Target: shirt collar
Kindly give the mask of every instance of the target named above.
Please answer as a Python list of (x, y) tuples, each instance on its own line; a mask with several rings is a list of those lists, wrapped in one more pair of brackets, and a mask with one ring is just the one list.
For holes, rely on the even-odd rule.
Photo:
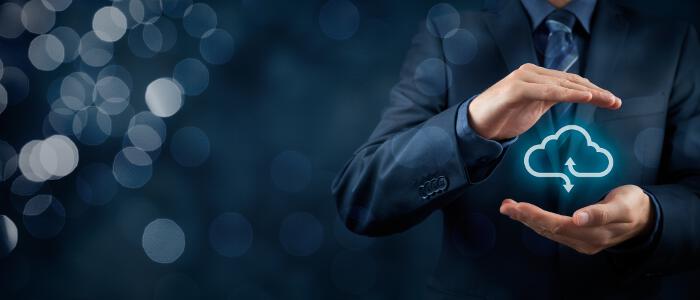
[[(557, 9), (546, 0), (521, 0), (521, 1), (529, 16), (532, 24), (532, 30), (534, 31), (545, 19), (550, 14)], [(590, 26), (592, 15), (596, 5), (597, 0), (573, 0), (563, 8), (574, 14), (586, 32), (590, 33)]]

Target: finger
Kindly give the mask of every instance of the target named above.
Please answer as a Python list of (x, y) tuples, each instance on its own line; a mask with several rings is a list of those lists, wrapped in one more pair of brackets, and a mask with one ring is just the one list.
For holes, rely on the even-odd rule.
[(517, 202), (511, 199), (506, 199), (504, 200), (503, 200), (499, 209), (499, 213), (509, 216), (515, 213), (515, 206)]
[(615, 223), (623, 223), (632, 221), (629, 211), (625, 206), (620, 203), (614, 202), (602, 203), (597, 203), (577, 210), (573, 215), (573, 220), (576, 225), (589, 227), (605, 225)]
[(589, 80), (576, 74), (569, 73), (561, 71), (548, 69), (531, 64), (523, 65), (522, 69), (540, 75), (557, 78), (561, 80), (564, 80), (576, 83), (582, 85), (599, 92), (599, 94), (611, 99), (613, 99), (612, 104), (610, 108), (614, 109), (618, 109), (622, 104), (621, 99), (613, 94), (609, 91), (599, 87), (593, 83)]
[(564, 72), (562, 71), (549, 69), (539, 66), (533, 65), (534, 67), (529, 68), (530, 71), (542, 75), (549, 76), (566, 79), (586, 86), (604, 92), (610, 92), (596, 85), (589, 80), (576, 74)]
[(557, 103), (562, 102), (566, 102), (590, 104), (595, 105), (602, 108), (615, 109), (619, 107), (614, 99), (609, 97), (605, 97), (598, 94), (595, 94), (590, 91), (584, 91), (573, 89), (551, 84), (546, 84), (528, 83), (524, 82), (522, 89), (523, 96), (528, 99), (553, 102)]
[(516, 218), (520, 221), (524, 222), (542, 230), (548, 231), (556, 234), (572, 222), (570, 217), (561, 215), (544, 210), (535, 205), (529, 203), (521, 202), (515, 206), (516, 212)]
[(589, 85), (574, 81), (564, 78), (559, 77), (542, 75), (535, 72), (527, 71), (523, 71), (520, 76), (521, 80), (530, 83), (549, 84), (558, 85), (567, 88), (579, 90), (584, 91), (589, 91), (599, 97), (609, 97), (613, 96), (611, 93), (598, 87)]

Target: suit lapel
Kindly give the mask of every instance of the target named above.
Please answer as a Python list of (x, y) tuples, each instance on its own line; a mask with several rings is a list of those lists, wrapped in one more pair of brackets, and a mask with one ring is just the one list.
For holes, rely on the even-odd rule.
[[(628, 31), (628, 21), (616, 5), (606, 0), (599, 0), (597, 10), (592, 21), (591, 38), (587, 54), (584, 72), (584, 76), (600, 87), (607, 89), (611, 88), (613, 72), (622, 52)], [(585, 128), (593, 122), (595, 113), (597, 108), (592, 105), (580, 104), (576, 106), (575, 123)], [(567, 193), (562, 190), (559, 197), (560, 201), (559, 206), (561, 211), (566, 212), (572, 212), (577, 204), (576, 202), (567, 200), (579, 193)], [(574, 139), (566, 146), (573, 152), (582, 149), (581, 144), (584, 139)]]
[[(529, 63), (538, 64), (537, 58), (532, 37), (532, 32), (529, 19), (519, 0), (510, 0), (500, 10), (492, 14), (486, 15), (485, 21), (497, 45), (503, 60), (508, 68), (508, 72), (512, 72), (524, 64)], [(550, 114), (546, 112), (534, 126), (536, 136), (542, 139), (547, 136), (554, 133), (554, 123)], [(559, 159), (557, 152), (547, 152), (548, 159), (551, 165), (557, 167)]]
[[(608, 89), (611, 82), (610, 78), (621, 53), (626, 39), (628, 28), (628, 21), (621, 12), (618, 7), (608, 1), (600, 0), (592, 23), (591, 38), (589, 45), (584, 72), (584, 76), (600, 87)], [(594, 105), (578, 105), (576, 113), (576, 120), (581, 125), (585, 125), (590, 124), (593, 120), (596, 108)]]

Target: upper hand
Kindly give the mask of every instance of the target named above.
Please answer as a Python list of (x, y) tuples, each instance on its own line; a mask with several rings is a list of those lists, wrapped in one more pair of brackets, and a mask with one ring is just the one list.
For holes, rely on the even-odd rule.
[(480, 136), (489, 139), (502, 140), (514, 137), (521, 134), (531, 128), (548, 109), (560, 102), (587, 103), (609, 109), (618, 109), (621, 105), (621, 100), (608, 91), (600, 88), (586, 79), (574, 74), (544, 68), (531, 64), (524, 64), (475, 98), (468, 106), (470, 125)]
[(502, 203), (499, 211), (513, 219), (521, 222), (543, 236), (572, 248), (581, 253), (592, 255), (623, 242), (648, 231), (653, 223), (654, 214), (649, 197), (640, 187), (632, 185), (626, 185), (614, 189), (600, 202), (577, 210), (572, 217), (561, 215), (546, 211), (532, 204), (506, 199)]

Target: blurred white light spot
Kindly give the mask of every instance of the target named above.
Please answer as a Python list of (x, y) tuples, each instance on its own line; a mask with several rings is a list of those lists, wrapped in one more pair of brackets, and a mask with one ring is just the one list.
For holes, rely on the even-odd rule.
[(39, 0), (32, 0), (24, 4), (21, 14), (21, 21), (25, 28), (30, 32), (37, 34), (42, 34), (48, 32), (55, 25), (55, 12), (50, 10)]
[(212, 29), (216, 28), (218, 21), (216, 13), (210, 6), (204, 3), (195, 3), (186, 9), (183, 18), (183, 25), (187, 33), (193, 37), (200, 38), (207, 32)]
[(145, 125), (151, 128), (157, 132), (160, 138), (161, 144), (166, 138), (167, 130), (166, 126), (164, 122), (161, 118), (156, 116), (148, 111), (143, 111), (133, 116), (129, 122), (128, 128), (131, 128), (140, 125)]
[(223, 64), (228, 62), (234, 54), (234, 39), (229, 33), (221, 29), (212, 29), (204, 34), (200, 42), (200, 47), (199, 49), (203, 59), (211, 64)]
[(4, 215), (0, 215), (0, 257), (5, 257), (11, 253), (15, 248), (17, 244), (18, 240), (18, 231), (16, 226), (14, 222), (8, 217)]
[(131, 0), (129, 4), (129, 11), (133, 19), (137, 22), (143, 24), (152, 24), (158, 20), (162, 14), (163, 7), (162, 4), (163, 1), (159, 0)]
[(43, 34), (34, 38), (30, 44), (28, 50), (28, 57), (31, 63), (38, 69), (44, 71), (51, 71), (57, 68), (61, 64), (63, 63), (65, 51), (63, 46), (60, 40), (54, 36), (49, 34)]
[(220, 215), (211, 222), (209, 229), (209, 240), (212, 247), (219, 254), (226, 257), (238, 257), (244, 255), (251, 246), (253, 238), (253, 230), (251, 225), (245, 217), (238, 213), (225, 213)]
[(80, 41), (81, 37), (71, 28), (62, 26), (63, 27), (57, 27), (52, 30), (50, 34), (56, 37), (60, 41), (63, 46), (64, 50), (64, 63), (74, 61), (79, 55), (79, 49)]
[(113, 174), (116, 180), (124, 187), (134, 189), (144, 186), (150, 179), (152, 175), (152, 161), (149, 155), (142, 150), (134, 147), (128, 147), (121, 150), (115, 157), (113, 165)]
[(10, 39), (19, 37), (25, 30), (23, 25), (21, 21), (22, 9), (21, 5), (11, 2), (0, 5), (0, 36)]
[(208, 137), (201, 129), (194, 127), (184, 127), (175, 133), (172, 138), (170, 150), (173, 157), (181, 166), (190, 167), (198, 166), (205, 162), (209, 156), (210, 152), (210, 143)]
[(107, 64), (113, 58), (113, 45), (98, 38), (94, 31), (90, 31), (81, 37), (79, 48), (79, 53), (83, 62), (88, 65), (94, 67), (101, 67)]
[(186, 95), (199, 95), (206, 89), (209, 83), (209, 72), (207, 67), (199, 60), (191, 58), (186, 58), (178, 63), (175, 67), (173, 73), (173, 77), (183, 88)]
[(271, 161), (270, 172), (271, 178), (276, 187), (283, 191), (291, 193), (299, 192), (306, 188), (310, 182), (311, 178), (312, 168), (310, 161), (303, 154), (293, 151), (286, 151), (281, 153)]
[(183, 97), (182, 92), (178, 84), (169, 78), (160, 78), (150, 83), (147, 87), (145, 95), (146, 103), (152, 113), (159, 117), (170, 117), (179, 111), (183, 104)]
[(284, 219), (281, 225), (279, 235), (280, 242), (287, 253), (294, 256), (309, 256), (316, 252), (320, 247), (323, 240), (323, 227), (316, 217), (306, 212), (297, 212), (289, 215)]
[(54, 11), (63, 11), (67, 9), (71, 4), (73, 0), (42, 0), (42, 2), (47, 9)]
[(435, 36), (441, 38), (447, 37), (454, 33), (456, 29), (460, 26), (461, 18), (457, 10), (451, 5), (447, 3), (440, 3), (433, 6), (428, 13), (426, 21), (426, 25), (429, 32)]
[(127, 19), (119, 8), (111, 6), (100, 8), (94, 15), (92, 23), (92, 28), (98, 38), (106, 42), (116, 42), (126, 33), (127, 27)]
[(118, 186), (112, 174), (112, 171), (110, 167), (101, 163), (95, 163), (82, 168), (78, 173), (76, 180), (76, 188), (81, 199), (86, 203), (92, 205), (103, 205), (109, 203), (116, 194), (118, 190)]
[(662, 145), (661, 141), (663, 141), (664, 133), (663, 129), (656, 127), (651, 127), (645, 129), (638, 133), (634, 143), (634, 155), (641, 164), (643, 166), (649, 168), (658, 168), (661, 157)]
[(18, 103), (22, 101), (28, 96), (29, 92), (29, 80), (27, 76), (21, 69), (15, 67), (11, 67), (5, 66), (2, 78), (0, 80), (0, 84), (6, 89), (7, 93), (8, 104), (13, 105)]
[(438, 96), (444, 94), (451, 85), (452, 83), (452, 73), (450, 67), (444, 63), (441, 59), (433, 58), (428, 58), (419, 64), (416, 69), (414, 75), (414, 83), (420, 92), (427, 96)]
[(357, 30), (359, 26), (360, 17), (357, 7), (352, 2), (345, 0), (330, 0), (323, 5), (319, 14), (319, 24), (324, 34), (333, 39), (338, 40), (345, 40), (351, 38)]
[(177, 223), (169, 219), (156, 219), (147, 225), (144, 230), (142, 238), (142, 246), (147, 256), (154, 262), (165, 264), (174, 262), (181, 256), (184, 251), (186, 242), (184, 233)]
[(62, 229), (65, 223), (65, 210), (62, 204), (54, 197), (50, 195), (42, 194), (34, 197), (29, 200), (24, 207), (23, 214), (23, 219), (26, 230), (33, 236), (37, 238), (44, 239), (55, 237)]
[(44, 140), (33, 140), (24, 145), (20, 151), (18, 162), (20, 170), (26, 179), (36, 182), (42, 182), (48, 180), (55, 180), (67, 176), (76, 168), (79, 161), (79, 155), (78, 150), (74, 143), (68, 138), (62, 135), (54, 135)]
[(136, 125), (129, 128), (127, 134), (128, 137), (133, 146), (145, 151), (154, 151), (160, 148), (163, 142), (159, 134), (151, 127), (147, 125)]
[(95, 92), (94, 101), (97, 106), (108, 115), (116, 115), (122, 112), (129, 104), (130, 90), (126, 83), (119, 78), (114, 76), (107, 76), (98, 80), (98, 81), (95, 85)]
[(80, 142), (86, 145), (97, 145), (101, 144), (111, 135), (112, 129), (111, 120), (108, 114), (97, 107), (93, 106), (89, 106), (75, 113), (72, 126), (74, 134)]
[(463, 29), (459, 29), (453, 34), (443, 40), (443, 47), (445, 54), (445, 56), (450, 63), (461, 65), (471, 62), (476, 55), (477, 51), (477, 40), (470, 31)]
[(75, 111), (81, 110), (92, 104), (93, 100), (92, 94), (94, 93), (95, 83), (89, 75), (83, 72), (75, 72), (66, 76), (61, 83), (60, 92), (61, 99), (65, 106)]
[(0, 140), (0, 183), (8, 179), (16, 172), (18, 165), (18, 157), (16, 152), (13, 146), (8, 143), (4, 141)]

